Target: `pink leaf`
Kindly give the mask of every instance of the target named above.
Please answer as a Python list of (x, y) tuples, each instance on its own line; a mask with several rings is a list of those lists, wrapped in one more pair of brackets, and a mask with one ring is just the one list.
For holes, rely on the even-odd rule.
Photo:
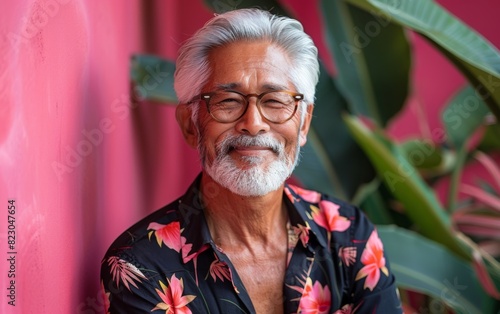
[(500, 229), (500, 217), (490, 216), (492, 215), (472, 214), (465, 214), (455, 213), (452, 217), (453, 221), (457, 224), (468, 225), (473, 225), (488, 228)]
[(488, 294), (496, 299), (500, 300), (500, 293), (497, 289), (490, 276), (488, 272), (480, 254), (477, 250), (473, 250), (473, 266), (476, 273), (483, 287)]
[(490, 240), (486, 240), (488, 241), (483, 241), (479, 243), (478, 244), (479, 247), (484, 251), (490, 255), (494, 257), (496, 257), (500, 256), (500, 246), (498, 242), (499, 241)]
[(462, 184), (460, 188), (460, 191), (465, 194), (471, 196), (477, 200), (485, 204), (486, 205), (491, 206), (491, 208), (499, 212), (500, 212), (500, 198), (486, 192), (479, 188), (466, 184)]
[(480, 143), (483, 137), (486, 130), (486, 125), (481, 125), (472, 133), (465, 143), (467, 151), (470, 152), (474, 150)]
[(479, 151), (475, 153), (475, 157), (488, 171), (496, 184), (498, 190), (500, 191), (500, 169), (495, 163), (491, 157), (490, 157), (486, 154)]
[(476, 226), (459, 225), (458, 228), (460, 231), (466, 234), (476, 236), (493, 238), (500, 239), (500, 230), (498, 230), (498, 226), (495, 230), (495, 228), (487, 228)]

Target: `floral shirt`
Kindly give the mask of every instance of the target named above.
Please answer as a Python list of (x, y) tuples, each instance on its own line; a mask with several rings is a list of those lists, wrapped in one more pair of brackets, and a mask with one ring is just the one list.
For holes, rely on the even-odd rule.
[[(198, 178), (181, 198), (148, 216), (127, 230), (113, 243), (102, 261), (101, 282), (106, 313), (255, 313), (250, 297), (230, 260), (212, 239), (205, 219), (200, 195)], [(284, 313), (402, 313), (394, 278), (384, 254), (383, 247), (376, 230), (359, 209), (337, 199), (286, 184), (284, 194), (289, 216), (289, 257), (283, 287)]]

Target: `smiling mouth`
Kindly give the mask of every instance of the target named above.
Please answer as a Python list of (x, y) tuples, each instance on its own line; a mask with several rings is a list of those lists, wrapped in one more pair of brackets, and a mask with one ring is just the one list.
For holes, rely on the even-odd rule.
[(268, 152), (272, 152), (276, 154), (277, 154), (277, 151), (271, 147), (263, 146), (230, 146), (229, 149), (228, 153), (230, 153), (234, 151), (240, 154), (245, 155), (260, 155), (263, 153)]
[(271, 152), (277, 155), (281, 155), (283, 149), (278, 142), (272, 139), (263, 137), (252, 137), (243, 135), (238, 137), (230, 137), (219, 143), (218, 148), (215, 149), (219, 151), (221, 157), (228, 154), (235, 153), (244, 156), (253, 156), (260, 157), (269, 152)]

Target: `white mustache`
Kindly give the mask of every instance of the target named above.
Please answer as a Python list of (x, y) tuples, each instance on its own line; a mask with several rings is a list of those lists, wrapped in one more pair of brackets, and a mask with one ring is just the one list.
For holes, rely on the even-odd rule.
[(280, 156), (284, 153), (284, 147), (278, 141), (271, 137), (262, 135), (253, 137), (255, 136), (244, 135), (236, 136), (230, 135), (220, 142), (216, 146), (217, 155), (222, 156), (227, 154), (236, 147), (250, 147), (255, 146), (268, 148)]

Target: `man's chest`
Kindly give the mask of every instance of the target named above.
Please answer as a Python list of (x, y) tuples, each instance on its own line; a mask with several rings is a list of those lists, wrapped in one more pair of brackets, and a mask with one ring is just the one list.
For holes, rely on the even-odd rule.
[(283, 286), (286, 268), (286, 261), (284, 255), (281, 259), (261, 259), (252, 261), (243, 259), (236, 259), (232, 262), (241, 280), (251, 299), (257, 313), (283, 313), (283, 305), (284, 301)]

